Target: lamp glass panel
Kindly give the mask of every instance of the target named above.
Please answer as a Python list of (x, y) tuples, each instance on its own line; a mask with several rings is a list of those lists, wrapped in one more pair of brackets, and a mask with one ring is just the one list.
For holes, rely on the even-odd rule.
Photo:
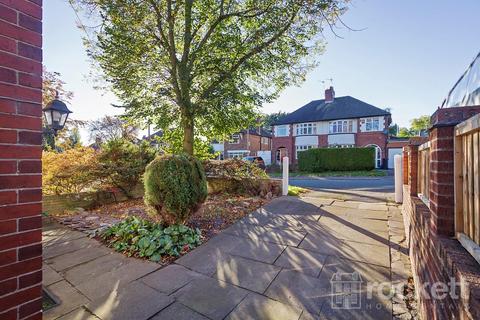
[(52, 113), (52, 117), (54, 122), (59, 122), (61, 118), (61, 116), (62, 116), (60, 112), (56, 110), (53, 110)]
[(62, 128), (64, 126), (68, 116), (68, 113), (64, 113), (63, 115), (62, 113), (59, 124)]
[(44, 112), (45, 119), (48, 125), (51, 126), (52, 124), (52, 110), (48, 110)]

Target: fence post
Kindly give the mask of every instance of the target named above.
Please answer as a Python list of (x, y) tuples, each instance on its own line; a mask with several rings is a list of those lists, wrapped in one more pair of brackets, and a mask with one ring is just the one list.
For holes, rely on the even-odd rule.
[(402, 156), (400, 155), (395, 155), (394, 158), (394, 165), (395, 185), (395, 202), (398, 203), (402, 203), (403, 201), (403, 187), (402, 166)]
[(283, 157), (282, 161), (283, 165), (282, 185), (282, 195), (284, 196), (288, 195), (288, 191), (289, 173), (289, 158), (287, 157)]

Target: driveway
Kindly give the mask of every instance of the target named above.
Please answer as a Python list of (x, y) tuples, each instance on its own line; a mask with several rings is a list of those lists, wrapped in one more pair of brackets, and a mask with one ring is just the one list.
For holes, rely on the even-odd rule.
[(399, 244), (392, 245), (392, 241), (405, 239), (399, 234), (392, 236), (391, 229), (403, 233), (403, 224), (399, 208), (381, 201), (371, 202), (354, 201), (350, 198), (339, 200), (334, 193), (331, 198), (320, 192), (311, 192), (301, 198), (289, 197), (278, 198), (234, 224), (206, 243), (166, 267), (153, 263), (126, 257), (113, 252), (81, 234), (56, 225), (47, 226), (44, 233), (44, 286), (60, 301), (60, 305), (44, 313), (44, 319), (155, 319), (160, 320), (205, 319), (267, 319), (284, 320), (331, 319), (392, 319), (392, 313), (403, 314), (408, 311), (389, 297), (390, 286), (397, 281), (402, 287), (409, 275), (407, 251)]
[[(341, 199), (346, 198), (344, 195), (354, 196), (354, 199), (347, 197), (351, 200), (372, 201), (381, 201), (386, 200), (391, 201), (394, 197), (394, 176), (386, 176), (384, 177), (296, 177), (290, 178), (290, 185), (306, 188), (318, 191), (327, 191), (331, 194), (337, 194)], [(371, 196), (371, 200), (367, 199)]]

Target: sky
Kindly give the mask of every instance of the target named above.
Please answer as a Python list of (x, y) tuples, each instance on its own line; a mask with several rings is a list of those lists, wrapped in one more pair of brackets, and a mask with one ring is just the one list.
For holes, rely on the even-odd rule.
[[(432, 114), (442, 102), (446, 95), (480, 50), (478, 39), (480, 0), (352, 0), (349, 10), (341, 17), (344, 23), (355, 31), (344, 28), (336, 29), (336, 36), (327, 28), (325, 32), (326, 50), (319, 58), (319, 66), (309, 73), (306, 81), (298, 87), (288, 87), (274, 103), (264, 105), (263, 112), (268, 113), (280, 111), (291, 112), (312, 100), (323, 99), (325, 86), (322, 81), (332, 78), (337, 96), (349, 95), (381, 108), (391, 108), (393, 122), (408, 127), (410, 119), (423, 115)], [(89, 76), (90, 66), (81, 38), (83, 32), (76, 27), (76, 17), (67, 0), (44, 0), (44, 64), (48, 70), (60, 72), (68, 90), (75, 92), (70, 106), (73, 119), (92, 120), (107, 115), (120, 114), (122, 109), (111, 107), (112, 103), (119, 103), (113, 94), (96, 90)]]

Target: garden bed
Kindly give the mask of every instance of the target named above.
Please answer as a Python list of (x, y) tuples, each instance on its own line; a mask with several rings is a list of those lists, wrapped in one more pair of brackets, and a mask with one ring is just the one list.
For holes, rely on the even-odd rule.
[[(186, 226), (201, 230), (201, 241), (205, 242), (235, 222), (269, 202), (269, 200), (259, 197), (230, 195), (226, 194), (210, 195), (200, 209), (193, 214), (186, 223)], [(61, 214), (52, 215), (53, 218), (62, 224), (78, 231), (84, 232), (101, 241), (105, 241), (100, 236), (102, 231), (113, 225), (123, 221), (129, 217), (136, 217), (156, 223), (160, 222), (159, 218), (148, 215), (143, 199), (133, 199), (122, 202), (104, 205), (92, 210), (84, 210), (80, 208), (73, 210), (68, 210)], [(179, 257), (168, 256), (164, 256), (160, 263), (166, 264), (170, 263)]]

